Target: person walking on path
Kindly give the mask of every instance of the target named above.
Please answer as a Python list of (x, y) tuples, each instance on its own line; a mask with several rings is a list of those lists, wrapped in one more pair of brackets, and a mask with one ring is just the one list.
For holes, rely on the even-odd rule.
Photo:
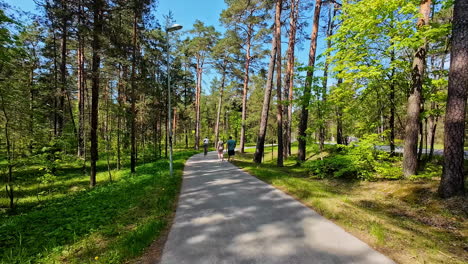
[(200, 153), (188, 159), (184, 168), (184, 177), (175, 218), (162, 254), (160, 264), (247, 264), (349, 264), (353, 263), (366, 264), (396, 264), (395, 262), (376, 251), (332, 222), (326, 219), (285, 193), (239, 169), (231, 163), (215, 163), (215, 155), (205, 157)]
[(232, 160), (230, 159), (232, 158), (230, 157), (235, 155), (235, 151), (236, 141), (232, 139), (232, 136), (229, 136), (229, 140), (227, 141), (228, 157), (228, 161)]
[(208, 147), (209, 141), (208, 137), (205, 137), (204, 141), (203, 139), (204, 156), (206, 156), (208, 151)]
[(224, 161), (224, 157), (223, 153), (224, 149), (224, 143), (221, 139), (217, 144), (218, 158), (222, 160), (220, 161)]

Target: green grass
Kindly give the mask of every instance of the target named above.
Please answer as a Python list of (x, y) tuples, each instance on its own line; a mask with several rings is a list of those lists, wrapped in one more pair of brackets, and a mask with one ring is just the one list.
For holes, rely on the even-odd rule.
[[(290, 194), (378, 250), (400, 263), (468, 263), (468, 201), (467, 197), (461, 197), (444, 200), (438, 198), (437, 189), (440, 179), (431, 171), (435, 168), (429, 167), (428, 177), (414, 179), (366, 181), (335, 179), (319, 179), (310, 177), (306, 168), (296, 165), (295, 156), (285, 161), (285, 167), (280, 168), (276, 166), (276, 153), (271, 159), (271, 147), (267, 147), (265, 155), (265, 160), (263, 164), (256, 164), (252, 162), (254, 150), (249, 150), (244, 154), (237, 155), (234, 163), (262, 180)], [(312, 147), (308, 151), (308, 156), (310, 160), (319, 158)], [(293, 154), (297, 151), (294, 147)]]
[[(129, 169), (113, 172), (114, 181), (109, 183), (108, 174), (103, 167), (98, 175), (98, 186), (92, 189), (87, 188), (88, 178), (80, 173), (80, 168), (69, 164), (60, 168), (61, 172), (54, 183), (40, 185), (36, 183), (25, 184), (19, 193), (22, 197), (18, 201), (17, 214), (0, 213), (0, 263), (120, 263), (136, 257), (166, 228), (179, 190), (184, 163), (186, 159), (196, 153), (194, 150), (174, 153), (174, 177), (169, 177), (167, 160), (162, 160), (137, 166), (137, 174), (131, 175)], [(38, 188), (46, 191), (41, 198), (37, 198)]]

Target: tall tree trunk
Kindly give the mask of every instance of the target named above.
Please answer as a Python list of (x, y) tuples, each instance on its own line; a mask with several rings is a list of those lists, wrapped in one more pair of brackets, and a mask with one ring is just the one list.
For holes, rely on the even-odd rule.
[[(432, 160), (433, 155), (434, 151), (435, 138), (436, 134), (437, 124), (440, 116), (438, 112), (439, 108), (439, 105), (435, 102), (431, 102), (431, 114), (429, 117), (429, 137), (428, 135), (429, 140), (430, 150), (428, 158), (428, 160)], [(443, 71), (444, 69), (445, 63), (445, 59), (448, 52), (449, 45), (446, 45), (444, 55), (441, 60), (440, 66), (440, 70)], [(441, 79), (441, 74), (438, 74), (437, 79)], [(434, 93), (436, 92), (435, 90)]]
[(67, 37), (68, 30), (67, 26), (68, 22), (67, 5), (67, 0), (61, 0), (62, 9), (63, 15), (62, 13), (61, 30), (61, 52), (60, 75), (60, 89), (58, 103), (58, 107), (59, 113), (57, 121), (57, 126), (58, 134), (62, 135), (63, 131), (65, 110), (65, 99), (67, 83), (66, 82), (66, 76), (67, 70), (66, 72), (67, 54), (67, 41), (68, 35)]
[[(329, 55), (330, 54), (326, 53), (325, 59), (322, 88), (321, 95), (321, 107), (318, 108), (319, 114), (319, 119), (325, 119), (324, 114), (327, 97), (328, 76), (329, 60)], [(327, 40), (326, 39), (327, 49), (330, 49), (332, 44), (330, 38), (333, 34), (334, 25), (333, 24), (333, 20), (336, 14), (335, 5), (330, 4), (331, 6), (329, 12), (329, 14), (326, 34)], [(322, 152), (324, 148), (324, 144), (326, 135), (326, 124), (325, 120), (320, 121), (319, 136), (319, 144), (320, 152)]]
[[(53, 127), (54, 131), (54, 137), (58, 137), (62, 135), (59, 132), (58, 126), (59, 118), (60, 113), (58, 107), (58, 96), (59, 92), (58, 87), (59, 87), (58, 82), (58, 68), (57, 41), (57, 37), (55, 31), (51, 34), (53, 34), (53, 49), (54, 57), (53, 61), (54, 77), (54, 97), (53, 101), (54, 107), (54, 123)], [(51, 26), (54, 27), (54, 25)]]
[(314, 12), (314, 18), (312, 30), (311, 35), (311, 41), (310, 46), (308, 68), (306, 82), (304, 89), (304, 92), (301, 104), (301, 114), (299, 126), (298, 148), (298, 161), (305, 161), (306, 155), (306, 139), (307, 135), (306, 132), (308, 124), (308, 118), (309, 114), (308, 110), (311, 94), (311, 89), (314, 70), (315, 63), (315, 59), (317, 44), (318, 31), (320, 16), (320, 12), (322, 4), (322, 0), (316, 0)]
[(450, 65), (447, 105), (445, 120), (444, 141), (444, 167), (440, 185), (438, 191), (440, 196), (446, 198), (458, 195), (465, 195), (465, 190), (464, 185), (465, 181), (464, 164), (465, 123), (468, 80), (468, 0), (455, 0), (453, 21), (452, 34), (451, 60)]
[(297, 24), (298, 14), (298, 7), (301, 0), (291, 0), (290, 7), (290, 22), (289, 37), (287, 55), (287, 62), (285, 78), (284, 96), (284, 100), (287, 100), (287, 107), (283, 108), (284, 126), (284, 145), (283, 154), (286, 159), (291, 153), (291, 133), (292, 115), (294, 76), (295, 51), (296, 35)]
[[(29, 131), (30, 135), (33, 135), (34, 131), (34, 101), (35, 97), (34, 96), (36, 91), (35, 90), (35, 85), (34, 81), (35, 77), (35, 71), (37, 67), (37, 62), (36, 51), (36, 47), (34, 47), (32, 51), (33, 52), (33, 56), (32, 56), (34, 60), (33, 64), (30, 70), (29, 93)], [(28, 145), (29, 150), (29, 154), (32, 155), (33, 154), (34, 140), (32, 136), (31, 138)]]
[(280, 21), (282, 6), (282, 0), (277, 0), (276, 5), (276, 12), (277, 14), (275, 18), (275, 34), (277, 51), (276, 52), (276, 75), (277, 97), (277, 134), (278, 142), (277, 167), (283, 167), (283, 154), (284, 147), (283, 136), (283, 109), (282, 94), (281, 69), (282, 65), (281, 61), (282, 59), (281, 44), (281, 19)]
[[(420, 125), (419, 116), (421, 111), (422, 95), (422, 87), (425, 71), (427, 43), (425, 43), (417, 49), (413, 62), (412, 71), (412, 85), (407, 107), (407, 119), (405, 131), (405, 138), (403, 158), (403, 172), (405, 177), (417, 174), (418, 163), (417, 148), (418, 141), (419, 123)], [(418, 19), (417, 26), (420, 31), (424, 25), (428, 26), (432, 0), (422, 0), (420, 6), (420, 11), (421, 17)]]
[(109, 83), (109, 81), (106, 86), (106, 93), (105, 97), (106, 107), (105, 105), (106, 111), (106, 115), (104, 129), (104, 136), (106, 143), (106, 153), (107, 165), (109, 180), (111, 182), (113, 181), (112, 176), (110, 164), (110, 138), (111, 132), (109, 131), (110, 113), (109, 114), (110, 106), (110, 102), (113, 91)]
[(221, 85), (219, 93), (218, 105), (216, 121), (215, 130), (215, 142), (218, 142), (219, 140), (219, 132), (221, 113), (222, 105), (223, 95), (225, 84), (225, 80), (227, 71), (226, 70), (227, 64), (227, 60), (224, 60), (222, 68), (223, 70), (221, 82)]
[(85, 84), (84, 61), (84, 46), (82, 33), (80, 28), (82, 27), (82, 9), (81, 0), (79, 2), (78, 26), (77, 39), (78, 37), (77, 60), (77, 66), (78, 70), (77, 74), (78, 98), (78, 110), (79, 114), (78, 123), (78, 157), (84, 157), (84, 148), (85, 140), (84, 142), (85, 117)]
[(254, 163), (261, 163), (264, 152), (264, 148), (268, 118), (271, 96), (272, 89), (273, 85), (273, 78), (276, 60), (277, 50), (278, 47), (277, 42), (278, 38), (276, 37), (280, 29), (276, 28), (276, 21), (280, 20), (281, 6), (281, 0), (277, 0), (276, 4), (275, 23), (275, 30), (274, 35), (272, 39), (272, 46), (270, 55), (270, 59), (266, 84), (263, 104), (261, 116), (260, 125), (254, 157)]
[(246, 41), (246, 52), (244, 72), (244, 84), (243, 88), (242, 107), (241, 124), (240, 147), (240, 152), (244, 154), (245, 144), (245, 130), (247, 110), (247, 99), (248, 91), (249, 77), (249, 73), (251, 58), (250, 52), (251, 50), (251, 43), (253, 32), (253, 24), (249, 24), (248, 27)]
[(98, 159), (98, 140), (97, 136), (98, 122), (98, 101), (99, 97), (100, 63), (100, 50), (101, 46), (100, 39), (102, 32), (102, 9), (104, 4), (102, 0), (93, 0), (93, 15), (94, 19), (93, 26), (92, 55), (92, 78), (91, 113), (91, 129), (90, 133), (91, 147), (90, 151), (91, 157), (90, 166), (91, 164), (90, 183), (91, 188), (96, 185), (96, 171), (97, 173), (96, 163)]
[[(185, 148), (188, 149), (188, 137), (189, 127), (190, 121), (187, 117), (187, 87), (186, 74), (184, 74), (184, 120), (185, 125), (184, 125), (185, 143)], [(187, 63), (185, 63), (185, 71), (187, 74), (188, 70), (187, 67)], [(189, 122), (189, 124), (187, 124), (187, 121)]]
[(136, 79), (136, 61), (137, 39), (137, 10), (134, 10), (133, 26), (132, 41), (132, 58), (131, 81), (131, 165), (131, 173), (135, 173), (136, 163)]
[(195, 123), (196, 121), (195, 128), (195, 149), (197, 150), (199, 149), (200, 131), (200, 109), (201, 89), (202, 80), (203, 66), (203, 59), (199, 57), (197, 58), (196, 73), (196, 100), (195, 104), (196, 110), (196, 118)]
[(119, 72), (117, 92), (118, 111), (117, 112), (117, 162), (116, 166), (118, 171), (119, 170), (121, 169), (121, 144), (122, 140), (121, 138), (122, 122), (123, 102), (124, 104), (123, 95), (123, 85), (124, 72), (121, 64), (118, 66)]
[[(345, 144), (343, 134), (343, 123), (342, 118), (343, 114), (343, 110), (341, 106), (342, 105), (337, 105), (336, 108), (336, 123), (337, 121), (336, 128), (336, 141), (338, 145)], [(337, 84), (338, 87), (342, 85), (343, 81), (343, 79), (338, 77)]]
[[(168, 117), (166, 113), (165, 118), (165, 158), (168, 158), (168, 145), (170, 144), (168, 144), (169, 127), (168, 129), (169, 124)], [(166, 105), (167, 107), (167, 104)]]
[[(390, 155), (393, 156), (395, 155), (395, 113), (396, 109), (395, 94), (395, 68), (392, 68), (391, 72), (390, 89), (389, 97), (390, 103), (390, 115), (389, 122), (390, 132), (389, 139), (390, 151)], [(395, 59), (395, 52), (393, 49), (391, 52), (391, 65)]]

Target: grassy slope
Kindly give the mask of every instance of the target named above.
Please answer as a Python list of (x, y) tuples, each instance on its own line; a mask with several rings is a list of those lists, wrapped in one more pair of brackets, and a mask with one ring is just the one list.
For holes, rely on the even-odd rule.
[[(275, 155), (271, 156), (271, 147), (267, 147), (264, 164), (258, 165), (252, 163), (254, 149), (248, 149), (246, 154), (236, 156), (235, 164), (263, 180), (288, 193), (372, 246), (400, 263), (468, 263), (468, 225), (467, 216), (468, 198), (457, 198), (445, 201), (438, 198), (436, 192), (439, 181), (435, 179), (429, 179), (369, 182), (334, 180), (319, 180), (309, 177), (303, 168), (295, 166), (295, 160), (291, 159), (285, 162), (285, 167), (281, 168), (276, 167)], [(311, 159), (318, 158), (314, 155)]]
[[(136, 175), (131, 176), (128, 169), (113, 173), (114, 182), (108, 182), (108, 174), (103, 163), (102, 170), (98, 175), (98, 187), (88, 190), (88, 178), (81, 175), (79, 166), (68, 165), (61, 167), (62, 172), (54, 183), (25, 185), (20, 194), (24, 197), (19, 200), (18, 214), (14, 215), (0, 214), (0, 263), (120, 263), (139, 255), (167, 225), (180, 185), (183, 166), (186, 159), (196, 152), (193, 151), (175, 153), (174, 162), (175, 177), (169, 177), (167, 160), (163, 160), (138, 166)], [(37, 197), (38, 191), (47, 193)]]

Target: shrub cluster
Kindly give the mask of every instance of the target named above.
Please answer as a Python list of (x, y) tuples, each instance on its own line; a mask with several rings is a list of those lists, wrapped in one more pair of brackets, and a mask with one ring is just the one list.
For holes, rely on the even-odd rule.
[(376, 147), (381, 143), (379, 134), (372, 134), (364, 137), (358, 142), (353, 142), (349, 145), (340, 145), (330, 148), (330, 155), (320, 160), (314, 160), (306, 162), (302, 165), (308, 170), (309, 174), (319, 178), (325, 178), (329, 177), (368, 180), (374, 180), (379, 178), (394, 179), (402, 178), (401, 166), (395, 164), (401, 161), (398, 157), (391, 157), (390, 153), (384, 151)]

